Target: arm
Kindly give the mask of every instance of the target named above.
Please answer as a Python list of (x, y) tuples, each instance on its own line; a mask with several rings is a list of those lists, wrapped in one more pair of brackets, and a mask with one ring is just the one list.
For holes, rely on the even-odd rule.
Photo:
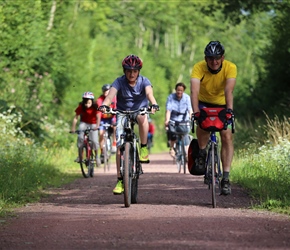
[(227, 109), (232, 109), (233, 111), (233, 93), (236, 82), (236, 79), (234, 78), (230, 78), (226, 80), (225, 92), (225, 96), (226, 104)]
[(113, 87), (111, 87), (107, 96), (103, 102), (102, 105), (110, 106), (110, 104), (111, 104), (114, 97), (114, 95), (115, 97), (117, 93), (117, 89)]
[(97, 120), (96, 123), (98, 129), (100, 126), (101, 116), (101, 112), (97, 112), (96, 116), (97, 118)]
[(196, 78), (191, 78), (190, 82), (191, 84), (191, 94), (190, 92), (191, 102), (192, 108), (194, 113), (197, 112), (199, 112), (199, 105), (198, 105), (199, 103), (198, 98), (200, 87), (200, 80)]
[(189, 112), (189, 119), (191, 119), (193, 113), (191, 109)]
[(166, 110), (165, 119), (165, 127), (167, 127), (170, 119), (171, 113), (171, 111), (170, 110)]
[(75, 116), (73, 119), (71, 130), (73, 132), (75, 132), (75, 130), (78, 119), (78, 117), (80, 116), (76, 115)]
[(145, 90), (146, 92), (146, 96), (149, 101), (152, 105), (154, 104), (158, 104), (157, 103), (154, 96), (153, 95), (153, 91), (152, 86), (146, 86)]
[[(146, 95), (147, 98), (151, 104), (152, 105), (157, 105), (157, 103), (155, 97), (153, 95), (153, 91), (152, 86), (147, 86), (145, 87)], [(150, 111), (154, 114), (157, 111), (154, 108)]]

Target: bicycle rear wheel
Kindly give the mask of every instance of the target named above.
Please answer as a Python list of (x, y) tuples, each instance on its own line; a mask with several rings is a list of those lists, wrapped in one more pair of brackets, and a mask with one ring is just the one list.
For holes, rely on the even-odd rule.
[(148, 153), (151, 154), (151, 149), (153, 145), (152, 142), (152, 138), (150, 137), (148, 137), (147, 142)]
[(110, 162), (112, 147), (112, 145), (110, 137), (108, 137), (106, 143), (107, 158), (107, 162), (106, 167), (107, 165), (107, 170), (110, 171)]
[(183, 171), (185, 175), (186, 173), (186, 154), (184, 145), (184, 141), (182, 139), (181, 144), (181, 166), (183, 166)]
[(177, 141), (175, 158), (177, 166), (177, 170), (179, 174), (181, 172), (182, 160), (182, 155), (181, 146), (179, 141)]
[(131, 198), (131, 202), (132, 204), (136, 204), (138, 200), (138, 178), (133, 178), (132, 181), (132, 189)]
[(90, 177), (93, 177), (94, 175), (94, 168), (96, 163), (95, 156), (93, 152), (94, 151), (91, 151), (89, 159), (88, 172)]
[(124, 164), (123, 175), (124, 193), (124, 201), (125, 207), (130, 207), (131, 203), (131, 197), (132, 179), (132, 170), (133, 158), (132, 151), (133, 147), (131, 143), (127, 142), (125, 144), (125, 148), (123, 153), (124, 155)]
[(80, 160), (80, 166), (82, 174), (84, 178), (88, 178), (90, 176), (90, 172), (89, 169), (90, 171), (89, 164), (90, 162), (87, 157), (88, 157), (88, 150), (87, 146), (85, 146), (82, 148), (82, 152)]
[(140, 170), (142, 167), (141, 168), (141, 163), (139, 162), (139, 158), (137, 154), (136, 165), (136, 173), (134, 174), (134, 178), (132, 178), (132, 187), (131, 198), (131, 202), (132, 204), (136, 204), (138, 200), (138, 182)]
[(213, 208), (216, 208), (216, 191), (215, 170), (216, 169), (215, 164), (215, 151), (214, 144), (212, 141), (211, 146), (211, 163), (210, 161), (211, 167), (211, 183), (212, 199), (212, 204)]
[(103, 152), (104, 167), (104, 172), (106, 172), (107, 168), (108, 161), (108, 157), (107, 150), (106, 142), (105, 140), (103, 147), (103, 151), (102, 154)]

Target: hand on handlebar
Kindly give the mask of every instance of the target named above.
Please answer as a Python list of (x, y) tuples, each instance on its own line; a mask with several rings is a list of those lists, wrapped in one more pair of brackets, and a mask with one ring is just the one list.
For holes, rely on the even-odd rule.
[(200, 112), (196, 112), (192, 114), (192, 119), (197, 120), (198, 120), (198, 119), (200, 116)]
[(234, 116), (234, 113), (232, 109), (227, 109), (226, 112), (226, 118), (227, 120), (231, 120)]
[(110, 107), (106, 105), (102, 105), (97, 109), (100, 111), (103, 113), (104, 113), (110, 110)]
[(154, 110), (159, 111), (159, 109), (160, 109), (158, 104), (154, 104), (152, 105), (151, 106), (151, 110), (154, 109)]
[(160, 110), (159, 105), (158, 104), (154, 104), (152, 105), (151, 105), (150, 109), (152, 114), (156, 113), (155, 112)]

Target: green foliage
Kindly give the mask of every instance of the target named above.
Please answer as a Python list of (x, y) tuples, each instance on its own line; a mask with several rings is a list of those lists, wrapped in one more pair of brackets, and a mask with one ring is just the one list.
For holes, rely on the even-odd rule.
[(28, 196), (35, 191), (41, 187), (50, 185), (51, 181), (51, 177), (55, 175), (59, 175), (58, 170), (54, 167), (46, 163), (44, 156), (39, 154), (36, 147), (19, 146), (15, 144), (9, 144), (3, 152), (2, 148), (0, 163), (2, 167), (0, 169), (0, 181), (1, 196), (4, 201), (8, 201), (14, 203), (20, 203), (27, 202), (27, 196)]
[[(232, 180), (239, 183), (250, 191), (252, 195), (260, 201), (261, 207), (276, 211), (283, 212), (290, 214), (289, 208), (290, 204), (290, 192), (289, 188), (290, 184), (290, 168), (289, 164), (290, 156), (289, 154), (290, 150), (289, 132), (290, 126), (289, 120), (285, 120), (281, 121), (273, 120), (268, 120), (268, 124), (265, 129), (269, 132), (262, 146), (253, 147), (253, 145), (247, 149), (241, 150), (238, 153), (231, 172)], [(274, 129), (273, 125), (277, 125), (280, 124)]]
[(258, 107), (260, 110), (264, 110), (272, 117), (275, 115), (290, 115), (289, 108), (290, 99), (289, 96), (290, 88), (288, 83), (290, 76), (289, 65), (288, 61), (290, 56), (290, 43), (289, 39), (290, 35), (290, 27), (284, 24), (288, 22), (288, 17), (290, 10), (290, 3), (285, 4), (283, 10), (275, 12), (275, 17), (273, 20), (274, 26), (271, 34), (273, 42), (269, 43), (266, 49), (267, 52), (264, 57), (266, 62), (266, 73), (260, 77), (260, 81), (256, 89), (257, 93), (261, 99)]
[[(34, 143), (52, 148), (64, 147), (68, 149), (75, 138), (67, 134), (76, 108), (84, 91), (93, 91), (96, 97), (101, 93), (101, 86), (106, 83), (111, 83), (122, 74), (121, 61), (126, 55), (134, 53), (140, 56), (145, 62), (141, 74), (149, 78), (154, 87), (154, 94), (161, 108), (153, 117), (156, 125), (156, 138), (160, 139), (153, 150), (166, 149), (166, 136), (164, 128), (165, 102), (177, 82), (184, 82), (188, 87), (185, 92), (189, 93), (190, 74), (193, 64), (204, 59), (203, 51), (206, 44), (211, 40), (220, 40), (226, 48), (226, 58), (238, 65), (238, 77), (235, 92), (235, 112), (237, 119), (236, 148), (249, 147), (256, 153), (257, 148), (252, 148), (252, 144), (262, 146), (269, 133), (276, 136), (275, 126), (280, 127), (274, 115), (279, 119), (289, 115), (289, 44), (290, 29), (288, 24), (290, 3), (286, 1), (216, 1), (185, 1), (181, 0), (168, 2), (116, 1), (101, 1), (97, 0), (87, 1), (51, 1), (45, 0), (13, 1), (3, 0), (0, 4), (0, 33), (1, 37), (0, 52), (0, 109), (1, 113), (0, 126), (1, 131), (28, 143)], [(266, 111), (273, 123), (264, 126), (267, 122), (262, 111)], [(50, 163), (43, 163), (41, 152), (37, 163), (48, 166)], [(28, 165), (34, 165), (28, 159), (20, 158)], [(13, 156), (12, 152), (6, 154)]]
[(21, 113), (15, 112), (15, 107), (11, 107), (6, 111), (0, 112), (0, 127), (2, 142), (0, 146), (0, 214), (4, 213), (9, 207), (23, 204), (36, 200), (42, 195), (42, 191), (48, 187), (53, 186), (59, 186), (70, 181), (76, 177), (73, 167), (71, 164), (73, 158), (72, 153), (75, 153), (76, 147), (71, 148), (72, 142), (76, 139), (68, 136), (64, 136), (64, 133), (68, 133), (68, 129), (64, 124), (60, 122), (53, 126), (44, 119), (42, 130), (47, 132), (50, 136), (51, 140), (46, 139), (44, 144), (37, 143), (31, 139), (24, 127), (18, 126), (23, 123)]

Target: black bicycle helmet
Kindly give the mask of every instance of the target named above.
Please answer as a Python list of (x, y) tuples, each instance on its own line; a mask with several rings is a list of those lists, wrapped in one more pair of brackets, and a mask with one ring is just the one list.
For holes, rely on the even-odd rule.
[(206, 47), (204, 51), (206, 57), (207, 56), (216, 56), (223, 55), (225, 51), (225, 50), (222, 44), (218, 41), (211, 41)]
[(110, 89), (111, 85), (110, 84), (106, 84), (102, 86), (102, 92), (104, 92)]
[(138, 56), (134, 55), (128, 55), (128, 56), (124, 58), (122, 62), (122, 66), (124, 70), (126, 69), (130, 69), (141, 70), (143, 63), (142, 61)]

